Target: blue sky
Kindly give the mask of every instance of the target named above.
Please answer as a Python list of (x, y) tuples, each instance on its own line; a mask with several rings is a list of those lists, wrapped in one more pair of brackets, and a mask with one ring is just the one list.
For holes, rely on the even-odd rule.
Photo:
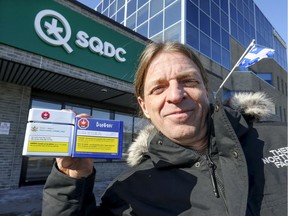
[[(254, 1), (257, 5), (259, 8), (274, 27), (279, 34), (286, 43), (287, 45), (287, 30), (288, 22), (287, 24), (288, 15), (287, 11), (288, 9), (287, 0), (254, 0)], [(86, 5), (93, 8), (98, 4), (100, 0), (79, 0), (77, 1), (81, 2)]]
[(76, 0), (92, 8), (96, 8), (94, 7), (101, 1), (99, 0)]

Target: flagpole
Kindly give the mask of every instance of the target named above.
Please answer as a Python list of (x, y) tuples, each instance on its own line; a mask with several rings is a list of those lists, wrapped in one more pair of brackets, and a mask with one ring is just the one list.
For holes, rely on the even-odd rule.
[(214, 92), (214, 99), (216, 99), (217, 95), (227, 80), (233, 72), (235, 69), (239, 64), (244, 57), (251, 49), (255, 44), (255, 40), (254, 38), (242, 55), (232, 69), (226, 77), (216, 92)]

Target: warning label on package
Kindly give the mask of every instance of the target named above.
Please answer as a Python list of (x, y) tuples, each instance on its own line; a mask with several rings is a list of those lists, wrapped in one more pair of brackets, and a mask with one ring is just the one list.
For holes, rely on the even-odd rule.
[(84, 152), (103, 153), (110, 153), (114, 154), (118, 153), (118, 138), (109, 137), (105, 137), (85, 136), (77, 136), (76, 143), (76, 152)]
[(69, 138), (67, 137), (59, 137), (41, 136), (30, 136), (30, 140), (28, 142), (28, 152), (53, 152), (68, 153), (69, 145)]

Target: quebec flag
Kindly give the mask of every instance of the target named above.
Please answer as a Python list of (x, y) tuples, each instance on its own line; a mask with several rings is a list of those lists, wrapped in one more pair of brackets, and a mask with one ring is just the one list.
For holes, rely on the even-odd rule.
[(251, 49), (241, 61), (239, 64), (239, 67), (248, 67), (256, 63), (262, 59), (265, 58), (270, 58), (274, 56), (275, 50), (270, 48), (268, 48), (258, 45), (254, 45)]

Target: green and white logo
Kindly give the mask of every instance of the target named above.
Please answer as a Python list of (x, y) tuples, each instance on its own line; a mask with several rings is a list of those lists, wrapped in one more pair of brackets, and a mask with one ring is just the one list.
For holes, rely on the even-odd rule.
[[(53, 10), (46, 9), (39, 12), (36, 16), (34, 22), (34, 27), (37, 34), (43, 41), (51, 45), (56, 46), (61, 46), (65, 49), (67, 53), (71, 53), (74, 51), (68, 43), (71, 37), (71, 28), (69, 23), (66, 18), (59, 13)], [(114, 57), (118, 62), (125, 62), (126, 60), (125, 56), (126, 52), (122, 47), (115, 48), (115, 47), (112, 43), (105, 41), (104, 42), (99, 38), (95, 36), (90, 37), (85, 31), (80, 30), (76, 35), (77, 40), (75, 42), (78, 47), (83, 48), (88, 48), (91, 52), (105, 57), (112, 58)]]

